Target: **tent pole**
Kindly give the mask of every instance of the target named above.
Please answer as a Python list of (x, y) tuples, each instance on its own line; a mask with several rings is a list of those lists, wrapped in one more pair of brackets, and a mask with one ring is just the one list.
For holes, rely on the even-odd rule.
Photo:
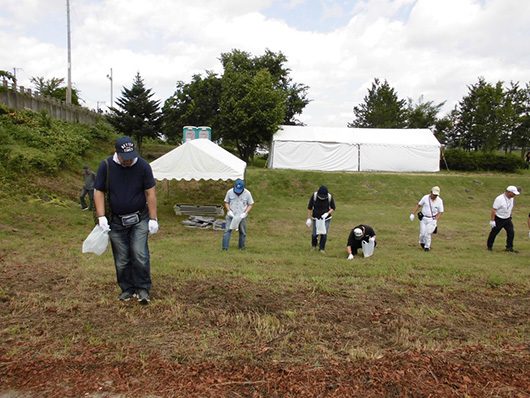
[(357, 144), (358, 150), (358, 169), (359, 173), (361, 170), (361, 166), (360, 153), (360, 149), (361, 145), (359, 144)]
[(448, 165), (445, 158), (444, 151), (444, 146), (441, 146), (441, 152), (440, 150), (441, 156), (442, 158), (446, 167), (447, 171), (450, 171), (448, 167)]

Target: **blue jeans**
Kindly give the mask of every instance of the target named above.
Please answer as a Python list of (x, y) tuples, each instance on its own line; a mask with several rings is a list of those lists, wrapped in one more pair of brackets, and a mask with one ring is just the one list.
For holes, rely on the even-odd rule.
[(146, 211), (142, 216), (140, 222), (132, 226), (124, 227), (117, 216), (112, 217), (110, 225), (111, 230), (109, 236), (111, 242), (117, 277), (117, 282), (122, 290), (122, 292), (127, 292), (133, 293), (140, 289), (150, 290), (151, 286), (150, 265), (150, 257), (148, 245), (148, 224), (149, 218)]
[[(231, 236), (233, 230), (230, 229), (230, 225), (233, 218), (227, 216), (225, 221), (226, 221), (225, 231), (223, 235), (222, 244), (222, 250), (228, 250)], [(241, 220), (238, 228), (239, 230), (239, 240), (238, 245), (239, 249), (245, 249), (246, 233), (246, 218)]]
[[(319, 250), (325, 250), (325, 247), (327, 239), (327, 234), (324, 234), (320, 235), (320, 242), (318, 242), (318, 236), (316, 233), (316, 224), (313, 219), (312, 234), (312, 247), (317, 247), (317, 243), (319, 246)], [(329, 232), (330, 222), (331, 222), (331, 218), (327, 218), (325, 222), (326, 232)]]

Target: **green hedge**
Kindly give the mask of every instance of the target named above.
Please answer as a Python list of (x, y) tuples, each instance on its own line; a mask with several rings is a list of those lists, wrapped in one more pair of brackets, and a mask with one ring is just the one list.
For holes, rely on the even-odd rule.
[[(476, 151), (472, 152), (459, 149), (446, 149), (444, 152), (445, 159), (449, 170), (472, 171), (491, 171), (514, 172), (525, 167), (525, 161), (518, 156), (511, 154), (503, 155), (492, 153)], [(440, 167), (441, 169), (445, 169), (445, 163), (441, 158)]]

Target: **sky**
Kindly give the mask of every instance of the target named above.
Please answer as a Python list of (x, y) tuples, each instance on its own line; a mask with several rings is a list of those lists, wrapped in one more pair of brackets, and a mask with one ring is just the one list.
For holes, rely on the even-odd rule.
[[(105, 109), (120, 96), (124, 87), (130, 88), (137, 72), (161, 103), (174, 94), (177, 81), (189, 82), (192, 76), (210, 71), (221, 74), (220, 54), (238, 49), (259, 57), (267, 49), (285, 54), (292, 81), (307, 85), (310, 103), (298, 118), (306, 125), (344, 127), (354, 119), (353, 107), (362, 103), (375, 78), (388, 81), (400, 98), (445, 103), (440, 117), (452, 110), (481, 76), (492, 84), (498, 81), (530, 83), (530, 1), (519, 0), (159, 0), (70, 0), (71, 64), (72, 82), (87, 107)], [(30, 77), (67, 78), (67, 0), (0, 0), (0, 69), (16, 73), (19, 85), (31, 88)]]

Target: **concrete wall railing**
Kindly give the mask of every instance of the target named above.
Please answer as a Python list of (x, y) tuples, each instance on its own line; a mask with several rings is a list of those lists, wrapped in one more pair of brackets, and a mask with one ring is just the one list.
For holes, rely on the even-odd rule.
[(64, 102), (52, 97), (38, 95), (30, 89), (26, 89), (22, 86), (17, 87), (15, 83), (10, 85), (4, 79), (0, 87), (0, 102), (12, 109), (19, 110), (31, 110), (35, 112), (39, 112), (44, 111), (53, 118), (69, 122), (74, 122), (91, 125), (102, 119), (102, 115), (79, 106), (75, 105), (69, 105)]

